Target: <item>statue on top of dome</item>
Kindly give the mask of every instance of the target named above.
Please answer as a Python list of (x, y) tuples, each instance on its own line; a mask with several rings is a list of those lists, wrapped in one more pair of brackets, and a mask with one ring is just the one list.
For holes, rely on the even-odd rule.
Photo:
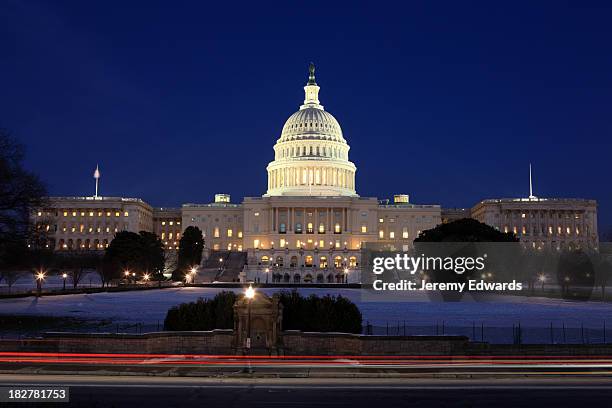
[(307, 85), (316, 85), (315, 78), (315, 66), (313, 62), (310, 62), (309, 67), (309, 79)]

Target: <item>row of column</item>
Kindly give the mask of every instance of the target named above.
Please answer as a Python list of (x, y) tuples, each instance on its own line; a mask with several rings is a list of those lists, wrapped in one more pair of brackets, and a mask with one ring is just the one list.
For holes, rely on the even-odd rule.
[[(280, 220), (280, 212), (283, 211), (287, 213), (286, 232), (290, 233), (294, 232), (295, 224), (299, 222), (302, 224), (302, 233), (306, 233), (307, 223), (307, 212), (311, 211), (314, 213), (312, 218), (313, 226), (313, 233), (317, 233), (319, 225), (323, 220), (325, 227), (325, 233), (334, 233), (334, 228), (336, 223), (333, 218), (333, 214), (339, 210), (341, 212), (340, 233), (348, 231), (352, 228), (350, 220), (350, 210), (347, 208), (324, 208), (325, 214), (322, 220), (320, 214), (322, 208), (282, 208), (274, 207), (270, 209), (270, 231), (279, 232)], [(296, 209), (302, 212), (299, 220), (296, 220)]]
[(354, 190), (355, 175), (353, 171), (344, 169), (325, 167), (290, 167), (272, 170), (269, 172), (268, 181), (268, 189), (273, 189), (282, 187), (303, 186), (332, 186), (341, 187)]

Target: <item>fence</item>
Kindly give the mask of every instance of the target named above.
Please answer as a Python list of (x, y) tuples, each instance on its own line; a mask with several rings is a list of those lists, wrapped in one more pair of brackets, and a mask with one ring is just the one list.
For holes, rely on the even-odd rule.
[(372, 335), (404, 336), (411, 335), (460, 335), (468, 337), (473, 342), (487, 342), (493, 344), (603, 344), (612, 340), (612, 335), (606, 326), (606, 322), (602, 322), (600, 327), (586, 326), (582, 323), (567, 324), (563, 322), (551, 322), (546, 327), (538, 326), (524, 326), (519, 322), (515, 324), (506, 326), (474, 321), (470, 324), (457, 325), (445, 321), (441, 321), (433, 325), (410, 325), (403, 321), (389, 321), (382, 325), (373, 325), (367, 321), (363, 323), (363, 334)]

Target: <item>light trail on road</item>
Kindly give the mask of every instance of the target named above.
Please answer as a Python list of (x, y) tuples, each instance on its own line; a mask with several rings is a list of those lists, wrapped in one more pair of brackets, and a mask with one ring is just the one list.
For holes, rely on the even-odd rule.
[(101, 366), (105, 365), (120, 366), (153, 366), (178, 367), (182, 366), (203, 367), (241, 367), (245, 366), (267, 368), (379, 368), (383, 369), (420, 368), (442, 369), (457, 368), (465, 369), (474, 368), (510, 369), (549, 370), (558, 369), (575, 371), (576, 370), (598, 370), (599, 374), (612, 374), (612, 356), (460, 356), (353, 356), (347, 355), (325, 356), (285, 356), (178, 354), (83, 353), (15, 352), (0, 352), (0, 363), (19, 365), (64, 365), (68, 364), (75, 365)]

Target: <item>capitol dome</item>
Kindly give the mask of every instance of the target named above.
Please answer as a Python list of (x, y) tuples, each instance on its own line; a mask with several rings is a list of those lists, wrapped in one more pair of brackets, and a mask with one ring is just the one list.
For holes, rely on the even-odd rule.
[(299, 110), (290, 116), (283, 127), (281, 134), (274, 147), (275, 159), (268, 166), (268, 188), (266, 196), (277, 196), (281, 195), (302, 196), (318, 195), (331, 196), (356, 196), (355, 187), (355, 177), (356, 167), (348, 158), (349, 146), (344, 138), (338, 121), (329, 113), (325, 111), (318, 98), (320, 87), (316, 84), (313, 64), (311, 64), (309, 79), (305, 87), (305, 99)]

